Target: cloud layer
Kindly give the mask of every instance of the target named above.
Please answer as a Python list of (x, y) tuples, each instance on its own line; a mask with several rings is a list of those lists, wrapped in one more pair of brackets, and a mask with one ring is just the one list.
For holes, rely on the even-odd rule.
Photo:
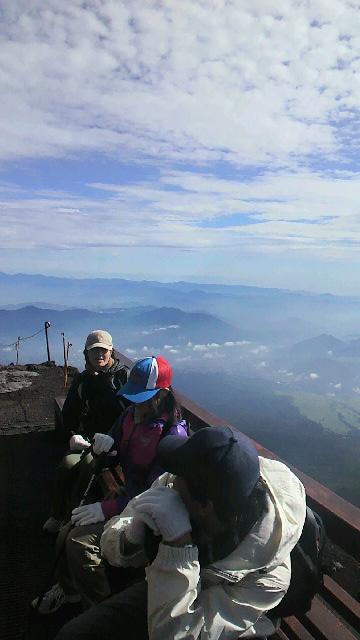
[[(0, 183), (1, 248), (5, 251), (0, 268), (15, 271), (13, 250), (21, 250), (19, 269), (48, 271), (52, 259), (58, 273), (71, 263), (75, 275), (85, 264), (83, 251), (91, 252), (92, 273), (117, 274), (127, 264), (126, 276), (164, 278), (164, 261), (169, 278), (204, 277), (237, 281), (250, 271), (248, 282), (281, 286), (311, 286), (320, 262), (332, 265), (338, 292), (345, 278), (351, 290), (358, 290), (358, 281), (351, 282), (352, 260), (358, 261), (360, 181), (358, 167), (360, 86), (360, 58), (359, 5), (351, 0), (243, 0), (185, 0), (181, 1), (73, 0), (64, 4), (54, 0), (5, 0), (1, 7), (3, 27), (0, 38)], [(43, 190), (31, 185), (31, 171), (43, 175)], [(58, 261), (57, 250), (71, 251), (71, 261)], [(71, 180), (61, 170), (72, 163), (74, 170)], [(117, 167), (108, 178), (99, 167)], [(57, 161), (58, 171), (48, 171), (47, 162)], [(91, 177), (85, 178), (90, 161), (94, 168)], [(306, 263), (308, 279), (301, 277)], [(327, 286), (328, 276), (317, 287)]]
[(63, 3), (53, 0), (44, 3), (40, 0), (5, 0), (2, 8), (5, 27), (2, 31), (0, 65), (2, 93), (0, 155), (3, 159), (27, 157), (59, 157), (80, 152), (99, 151), (113, 154), (120, 159), (143, 156), (197, 163), (224, 160), (237, 164), (288, 163), (310, 154), (335, 154), (359, 145), (352, 139), (360, 98), (360, 86), (358, 82), (360, 39), (358, 27), (359, 7), (351, 0), (316, 0), (312, 2), (289, 0), (245, 1), (241, 3), (222, 0), (173, 2), (93, 0), (85, 3), (80, 0)]
[(0, 245), (5, 249), (73, 249), (86, 248), (157, 247), (190, 251), (219, 251), (243, 249), (272, 254), (295, 251), (300, 254), (319, 251), (324, 258), (352, 258), (357, 255), (360, 241), (360, 220), (359, 211), (360, 177), (340, 174), (331, 176), (308, 172), (297, 173), (283, 172), (264, 174), (247, 181), (227, 180), (208, 174), (176, 171), (163, 173), (156, 179), (123, 185), (96, 183), (89, 185), (95, 197), (71, 193), (66, 194), (34, 192), (20, 193), (16, 188), (13, 195), (7, 185), (0, 201), (0, 213), (3, 223)]

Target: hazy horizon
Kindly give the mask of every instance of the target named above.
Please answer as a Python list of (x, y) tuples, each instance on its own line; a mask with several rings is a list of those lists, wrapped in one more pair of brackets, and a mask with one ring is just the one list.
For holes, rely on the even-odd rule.
[[(356, 298), (360, 297), (360, 290), (358, 294), (346, 294), (343, 292), (332, 292), (329, 290), (317, 290), (267, 286), (261, 283), (256, 284), (246, 281), (229, 282), (221, 279), (217, 280), (216, 279), (204, 278), (200, 279), (195, 277), (187, 279), (149, 278), (140, 275), (136, 278), (126, 274), (93, 275), (85, 274), (82, 275), (35, 271), (31, 272), (15, 270), (11, 271), (0, 270), (0, 274), (12, 276), (47, 277), (52, 278), (74, 280), (122, 280), (130, 282), (146, 283), (173, 284), (189, 284), (209, 286), (239, 287), (260, 289), (277, 290), (286, 293), (301, 293), (313, 295), (335, 296), (342, 298)], [(28, 303), (31, 304), (35, 301), (29, 300)]]

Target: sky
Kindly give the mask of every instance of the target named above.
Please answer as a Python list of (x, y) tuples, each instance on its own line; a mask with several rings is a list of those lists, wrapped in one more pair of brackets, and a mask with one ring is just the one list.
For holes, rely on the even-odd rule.
[(52, 275), (233, 283), (360, 295), (360, 191), (359, 120), (360, 92), (360, 3), (349, 0), (98, 0), (30, 0), (3, 0), (0, 7), (0, 270), (9, 273), (46, 273)]

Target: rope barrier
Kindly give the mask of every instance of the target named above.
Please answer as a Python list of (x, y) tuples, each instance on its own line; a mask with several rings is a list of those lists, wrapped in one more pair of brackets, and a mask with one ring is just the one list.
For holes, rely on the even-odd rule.
[[(16, 364), (20, 363), (19, 362), (19, 356), (20, 342), (31, 339), (45, 332), (48, 362), (50, 363), (51, 360), (50, 353), (48, 335), (48, 329), (51, 327), (50, 322), (46, 321), (44, 323), (44, 327), (32, 334), (24, 337), (18, 336), (18, 338), (15, 342), (7, 344), (0, 344), (0, 349), (15, 347), (16, 351)], [(64, 386), (66, 389), (68, 378), (68, 367), (69, 351), (72, 346), (72, 343), (68, 341), (65, 341), (65, 336), (64, 332), (61, 332), (63, 342), (64, 362)]]
[(47, 350), (48, 362), (50, 362), (50, 356), (48, 336), (48, 329), (51, 325), (47, 320), (44, 324), (44, 327), (39, 330), (28, 336), (23, 337), (19, 336), (15, 342), (7, 344), (0, 344), (0, 348), (2, 349), (14, 347), (16, 350), (16, 364), (18, 364), (20, 343), (27, 340), (31, 339), (45, 332)]
[(30, 339), (36, 336), (45, 331), (45, 328), (43, 328), (31, 335), (30, 336), (20, 337), (15, 342), (8, 344), (0, 344), (0, 348), (15, 346), (19, 343), (18, 342)]

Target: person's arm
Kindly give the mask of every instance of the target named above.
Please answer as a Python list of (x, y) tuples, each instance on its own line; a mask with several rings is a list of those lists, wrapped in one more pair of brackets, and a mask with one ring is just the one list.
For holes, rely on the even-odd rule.
[(148, 586), (148, 627), (150, 640), (161, 640), (165, 638), (213, 640), (219, 638), (234, 640), (239, 637), (252, 637), (260, 632), (266, 635), (274, 632), (274, 625), (263, 615), (270, 609), (277, 605), (287, 590), (290, 578), (290, 563), (285, 563), (266, 573), (249, 570), (247, 562), (234, 554), (234, 578), (217, 577), (214, 571), (208, 570), (207, 581), (208, 588), (202, 589), (197, 547), (193, 544), (189, 514), (184, 502), (177, 491), (168, 487), (150, 488), (131, 502), (136, 517), (144, 521), (162, 539), (155, 560), (146, 570)]
[(232, 584), (219, 584), (201, 591), (200, 570), (197, 547), (186, 543), (178, 545), (160, 543), (157, 558), (146, 570), (148, 586), (148, 622), (149, 640), (161, 640), (165, 638), (175, 637), (180, 640), (210, 640), (221, 638), (228, 640), (258, 636), (272, 635), (275, 631), (274, 625), (264, 614), (278, 604), (286, 592), (289, 576), (289, 568), (284, 565), (266, 575), (252, 574), (244, 575), (244, 579)]
[(132, 543), (126, 536), (126, 532), (131, 527), (134, 516), (134, 512), (130, 502), (120, 516), (116, 516), (107, 522), (105, 525), (100, 544), (101, 552), (102, 557), (111, 565), (117, 567), (139, 567), (144, 566), (147, 562), (147, 558), (142, 544)]

